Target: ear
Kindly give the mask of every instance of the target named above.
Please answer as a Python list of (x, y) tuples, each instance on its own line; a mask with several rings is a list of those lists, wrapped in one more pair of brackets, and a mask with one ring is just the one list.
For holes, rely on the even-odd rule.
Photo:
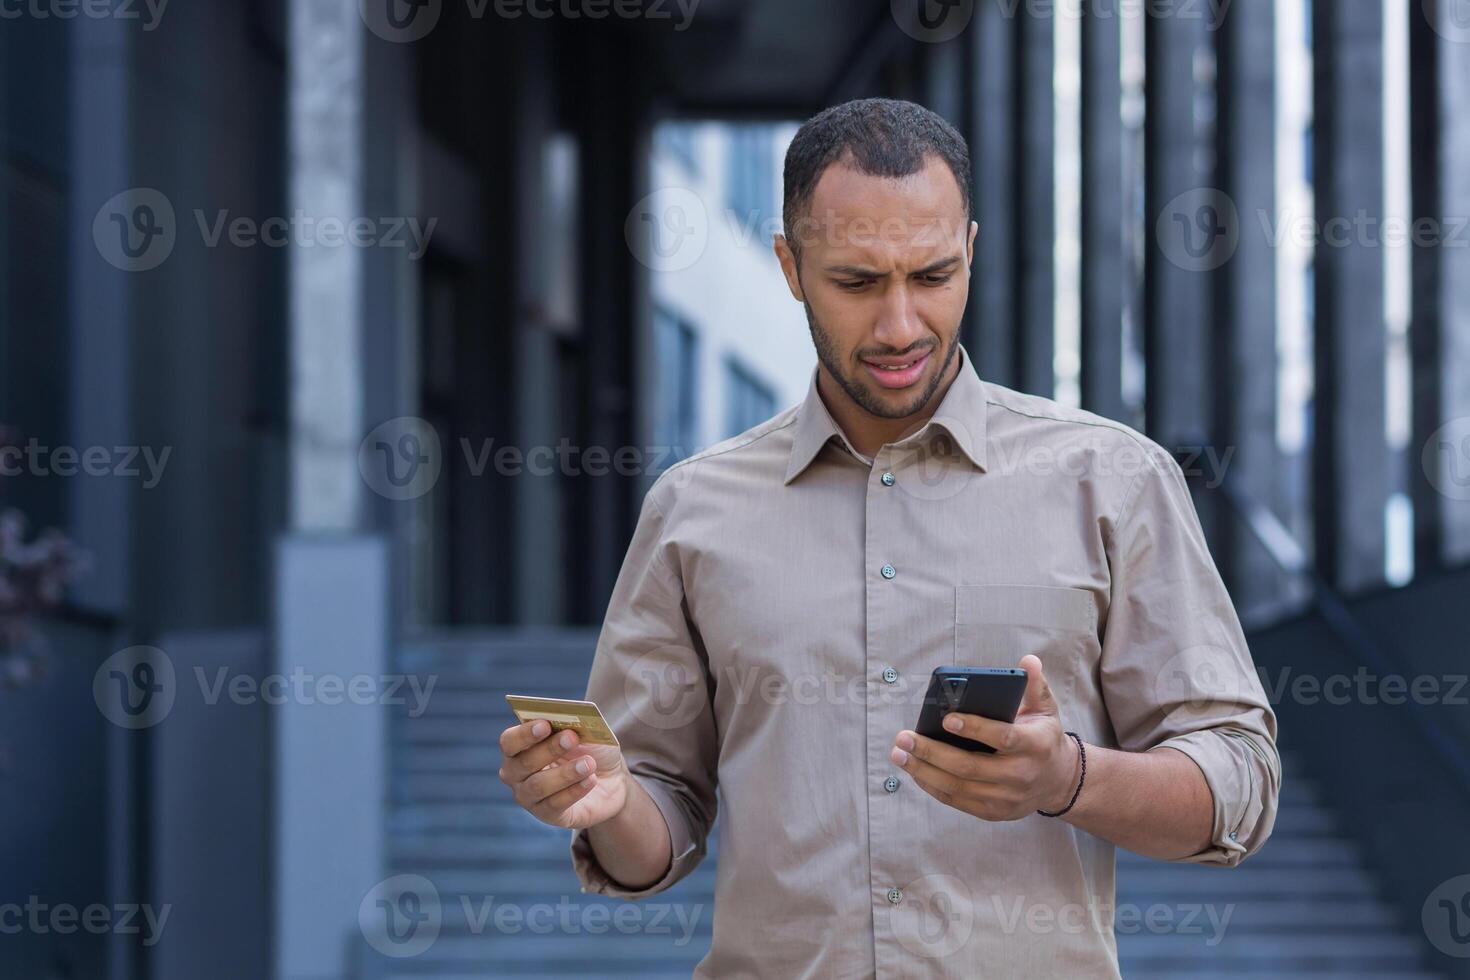
[(967, 258), (966, 262), (967, 266), (973, 266), (973, 258), (974, 244), (977, 236), (978, 228), (978, 223), (972, 220), (969, 224), (969, 230), (966, 251)]
[(798, 261), (783, 234), (778, 233), (773, 236), (773, 249), (780, 265), (793, 298), (800, 302), (805, 302), (804, 291), (800, 280)]

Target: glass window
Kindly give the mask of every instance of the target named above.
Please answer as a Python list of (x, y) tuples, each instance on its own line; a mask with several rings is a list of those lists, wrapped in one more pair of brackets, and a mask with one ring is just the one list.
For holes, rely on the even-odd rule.
[(697, 338), (693, 328), (666, 309), (659, 309), (654, 312), (657, 355), (657, 378), (655, 436), (658, 448), (667, 447), (672, 451), (661, 455), (670, 464), (686, 457), (694, 451), (697, 435)]
[(726, 387), (727, 393), (726, 436), (738, 434), (772, 417), (776, 412), (776, 397), (773, 389), (748, 368), (730, 357), (726, 362)]

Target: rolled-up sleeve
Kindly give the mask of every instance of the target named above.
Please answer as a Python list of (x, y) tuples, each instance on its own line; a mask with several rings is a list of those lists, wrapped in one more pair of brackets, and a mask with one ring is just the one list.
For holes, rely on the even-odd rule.
[(1111, 599), (1103, 634), (1099, 670), (1106, 706), (1120, 748), (1139, 752), (1167, 746), (1188, 755), (1202, 771), (1213, 798), (1213, 829), (1211, 845), (1182, 861), (1233, 866), (1263, 846), (1274, 825), (1281, 779), (1274, 718), (1231, 601), (1212, 560), (1180, 468), (1162, 450), (1152, 446), (1149, 464), (1133, 479), (1107, 541), (1111, 578)]
[(694, 869), (706, 854), (706, 840), (716, 815), (716, 727), (711, 709), (713, 685), (702, 640), (689, 614), (676, 547), (669, 541), (666, 510), (672, 507), (670, 471), (645, 496), (635, 533), (616, 581), (597, 644), (585, 697), (599, 705), (618, 739), (629, 769), (652, 798), (667, 824), (672, 843), (672, 862), (663, 877), (641, 889), (629, 889), (612, 879), (598, 862), (585, 829), (572, 833), (571, 861), (585, 891), (634, 900), (668, 889)]

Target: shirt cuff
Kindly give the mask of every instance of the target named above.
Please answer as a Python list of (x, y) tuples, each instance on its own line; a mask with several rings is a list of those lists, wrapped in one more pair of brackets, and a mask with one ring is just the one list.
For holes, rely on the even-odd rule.
[(662, 877), (643, 888), (629, 889), (611, 878), (599, 863), (591, 846), (588, 831), (584, 829), (574, 831), (570, 841), (573, 869), (582, 883), (581, 891), (595, 893), (617, 898), (636, 900), (665, 890), (687, 875), (698, 864), (705, 854), (702, 840), (695, 840), (688, 819), (671, 790), (657, 779), (640, 778), (639, 783), (650, 795), (663, 817), (670, 835), (673, 857), (668, 869)]
[(1244, 732), (1208, 729), (1175, 736), (1154, 746), (1173, 748), (1190, 757), (1202, 772), (1213, 798), (1212, 842), (1201, 851), (1178, 861), (1234, 867), (1264, 844), (1274, 825), (1280, 779), (1278, 762), (1274, 761), (1274, 751), (1260, 748), (1257, 739)]

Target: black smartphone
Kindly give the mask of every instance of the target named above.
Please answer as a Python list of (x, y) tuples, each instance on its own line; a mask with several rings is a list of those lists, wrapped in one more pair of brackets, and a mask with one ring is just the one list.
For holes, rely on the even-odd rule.
[(1010, 723), (1014, 721), (1026, 688), (1027, 676), (1024, 670), (1017, 668), (990, 668), (950, 666), (936, 668), (932, 673), (915, 730), (918, 734), (964, 749), (993, 754), (994, 748), (982, 742), (962, 737), (949, 732), (942, 727), (942, 719), (948, 712), (955, 711)]

